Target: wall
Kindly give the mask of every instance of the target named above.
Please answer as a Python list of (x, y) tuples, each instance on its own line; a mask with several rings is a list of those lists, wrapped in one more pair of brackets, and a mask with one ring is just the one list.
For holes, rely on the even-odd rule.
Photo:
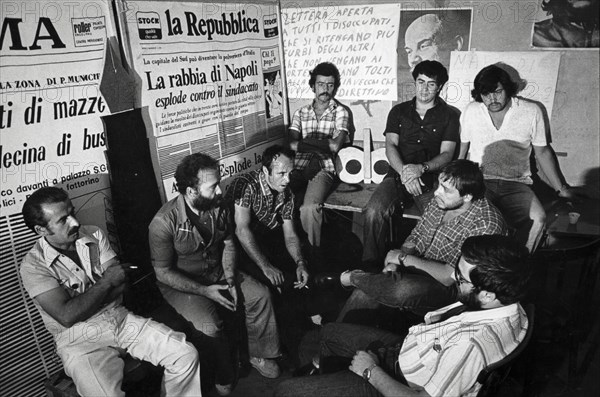
[[(589, 50), (559, 50), (561, 58), (554, 102), (554, 109), (550, 119), (552, 146), (557, 154), (560, 167), (568, 182), (573, 185), (586, 185), (596, 193), (600, 190), (599, 123), (598, 110), (600, 105), (599, 96), (599, 65), (598, 48)], [(540, 0), (520, 0), (518, 1), (400, 1), (403, 10), (416, 10), (437, 7), (473, 7), (473, 18), (470, 49), (480, 51), (557, 51), (533, 49), (530, 44), (533, 23), (540, 12)], [(381, 102), (371, 104), (372, 116), (367, 118), (360, 108), (349, 107), (362, 117), (357, 118), (357, 131), (372, 124), (378, 126), (387, 115), (390, 105)], [(411, 84), (412, 78), (406, 68), (401, 68), (406, 56), (402, 48), (403, 44), (399, 44), (398, 55), (398, 72), (399, 100), (406, 100), (412, 95)], [(281, 1), (282, 8), (307, 7), (325, 7), (319, 1)], [(336, 2), (336, 5), (357, 5), (369, 3), (387, 3), (383, 1), (361, 1), (347, 0)], [(306, 103), (306, 99), (290, 98), (290, 113)], [(399, 37), (399, 43), (403, 43), (403, 37)]]

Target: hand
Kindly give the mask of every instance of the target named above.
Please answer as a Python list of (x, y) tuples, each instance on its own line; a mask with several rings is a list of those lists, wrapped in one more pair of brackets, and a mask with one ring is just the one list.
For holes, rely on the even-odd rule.
[(232, 298), (233, 304), (234, 304), (234, 308), (237, 308), (238, 298), (237, 293), (237, 289), (235, 285), (232, 285), (228, 286), (228, 291)]
[(282, 272), (278, 269), (270, 264), (266, 264), (262, 269), (262, 270), (265, 275), (273, 285), (274, 286), (279, 286), (283, 284), (284, 280), (284, 276)]
[(384, 261), (384, 265), (394, 264), (395, 265), (401, 265), (400, 261), (399, 260), (399, 256), (404, 252), (400, 249), (392, 249), (387, 253)]
[(401, 175), (401, 180), (404, 185), (415, 180), (422, 176), (423, 172), (423, 167), (419, 164), (407, 164), (403, 165)]
[(228, 291), (228, 289), (231, 294), (231, 290), (230, 290), (228, 285), (212, 284), (214, 285), (207, 286), (206, 291), (206, 297), (212, 300), (231, 311), (235, 311), (236, 307), (233, 300), (237, 300), (237, 292), (235, 296), (232, 300), (227, 299), (220, 291)]
[(398, 270), (399, 265), (392, 263), (390, 263), (385, 265), (382, 271), (384, 273), (397, 272)]
[(374, 364), (379, 364), (378, 359), (375, 354), (371, 352), (361, 351), (357, 351), (353, 358), (351, 365), (349, 367), (350, 370), (356, 374), (362, 377), (364, 370), (368, 368)]
[(309, 276), (308, 272), (303, 264), (298, 264), (296, 270), (296, 277), (297, 281), (295, 282), (294, 283), (294, 288), (299, 289), (305, 287), (308, 281)]
[(404, 185), (407, 191), (413, 196), (418, 196), (422, 194), (421, 183), (420, 179), (418, 178), (405, 183), (404, 184)]
[(100, 280), (104, 282), (108, 282), (111, 287), (117, 287), (124, 283), (125, 283), (127, 277), (125, 268), (128, 267), (129, 264), (114, 263), (107, 268), (104, 272)]

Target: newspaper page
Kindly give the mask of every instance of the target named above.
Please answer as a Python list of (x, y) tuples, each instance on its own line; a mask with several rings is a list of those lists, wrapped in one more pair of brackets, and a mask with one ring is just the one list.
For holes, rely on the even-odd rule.
[(145, 122), (155, 147), (155, 158), (167, 201), (175, 195), (174, 170), (184, 156), (201, 151), (221, 161), (221, 174), (224, 179), (256, 168), (260, 162), (260, 154), (268, 144), (283, 137), (284, 131), (285, 100), (281, 72), (280, 24), (278, 7), (274, 4), (257, 4), (127, 1), (126, 25), (133, 66), (136, 71), (140, 95), (140, 106), (147, 109)]

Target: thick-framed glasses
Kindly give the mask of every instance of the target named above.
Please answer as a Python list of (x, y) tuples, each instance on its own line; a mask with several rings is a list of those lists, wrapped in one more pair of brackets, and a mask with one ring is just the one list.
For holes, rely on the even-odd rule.
[(315, 82), (316, 86), (323, 89), (323, 88), (332, 89), (335, 87), (335, 84), (333, 83), (319, 82)]
[(472, 284), (473, 286), (473, 283), (465, 278), (460, 271), (458, 265), (455, 268), (455, 278), (459, 284), (465, 283), (468, 284)]

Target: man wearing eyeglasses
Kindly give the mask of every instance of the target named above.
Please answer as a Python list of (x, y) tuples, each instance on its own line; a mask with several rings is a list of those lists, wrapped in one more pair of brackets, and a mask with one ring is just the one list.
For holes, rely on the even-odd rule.
[(322, 207), (325, 200), (331, 191), (336, 176), (334, 160), (335, 155), (344, 144), (349, 143), (349, 112), (334, 99), (336, 92), (340, 85), (340, 74), (335, 64), (324, 62), (317, 65), (310, 73), (309, 84), (315, 96), (314, 100), (309, 104), (299, 109), (294, 113), (289, 131), (290, 135), (290, 148), (296, 152), (294, 167), (294, 190), (305, 193), (299, 210), (302, 227), (306, 233), (314, 254), (321, 245), (321, 230), (323, 219)]
[(319, 366), (324, 375), (295, 378), (281, 383), (274, 393), (276, 397), (308, 397), (337, 395), (368, 396), (475, 396), (481, 387), (477, 380), (478, 373), (486, 366), (499, 361), (515, 349), (524, 338), (529, 326), (525, 312), (518, 302), (525, 295), (530, 272), (526, 262), (528, 251), (509, 237), (497, 235), (486, 235), (467, 238), (461, 248), (462, 255), (454, 273), (459, 302), (426, 314), (424, 323), (410, 328), (406, 334), (396, 334), (379, 329), (351, 324), (337, 323), (326, 324), (321, 331)]
[(390, 165), (390, 170), (367, 204), (363, 229), (363, 262), (366, 268), (380, 267), (386, 252), (386, 237), (389, 233), (389, 220), (391, 216), (400, 214), (404, 204), (413, 200), (421, 213), (431, 199), (440, 169), (452, 160), (459, 138), (459, 115), (457, 110), (447, 105), (438, 95), (448, 79), (447, 69), (438, 61), (423, 61), (416, 66), (412, 73), (415, 81), (416, 95), (412, 100), (394, 106), (389, 113), (384, 134), (386, 138), (386, 155)]
[(509, 73), (497, 65), (489, 65), (481, 70), (474, 79), (474, 87), (471, 93), (474, 101), (468, 105), (461, 116), (461, 142), (459, 158), (466, 158), (468, 153), (471, 160), (480, 163), (484, 174), (487, 197), (503, 214), (509, 226), (516, 230), (515, 238), (533, 252), (539, 243), (545, 226), (546, 213), (542, 205), (530, 187), (533, 183), (530, 165), (530, 158), (532, 150), (543, 173), (559, 197), (570, 198), (575, 194), (561, 177), (557, 163), (546, 136), (546, 128), (542, 112), (536, 103), (517, 97), (519, 86), (511, 77)]

